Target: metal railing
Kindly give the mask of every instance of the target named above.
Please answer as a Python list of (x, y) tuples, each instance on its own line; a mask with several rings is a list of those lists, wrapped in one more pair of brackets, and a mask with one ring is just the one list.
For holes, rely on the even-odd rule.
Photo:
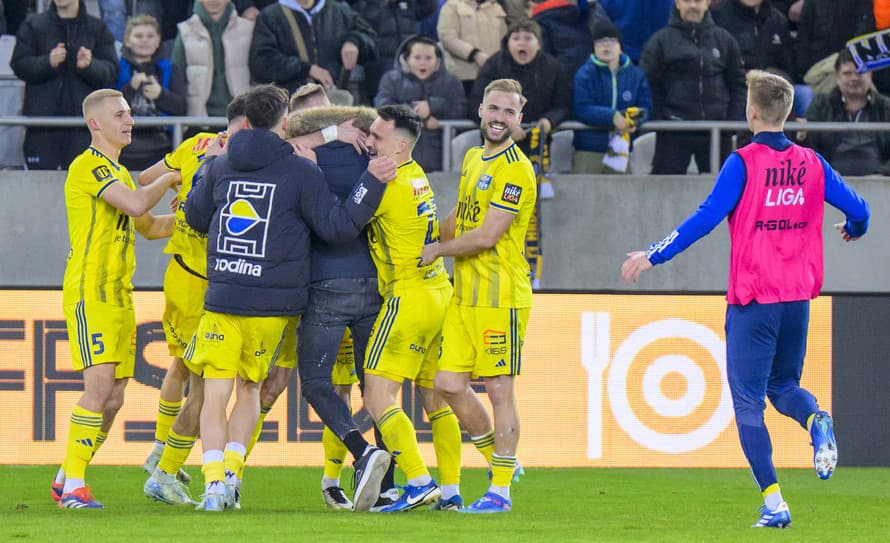
[[(720, 137), (722, 132), (733, 132), (749, 130), (747, 123), (742, 121), (650, 121), (640, 127), (640, 133), (669, 131), (688, 132), (707, 132), (710, 136), (710, 171), (716, 174), (721, 167)], [(879, 132), (890, 131), (890, 123), (877, 123), (797, 122), (790, 122), (785, 124), (786, 131), (869, 132)], [(478, 124), (468, 120), (440, 120), (439, 123), (443, 131), (443, 141), (448, 143), (452, 140), (456, 129), (470, 129), (478, 127)], [(598, 129), (575, 121), (569, 121), (558, 126), (552, 131), (567, 130)], [(443, 147), (443, 169), (451, 170), (451, 147), (446, 143)]]
[[(640, 132), (658, 132), (667, 131), (690, 132), (707, 132), (710, 137), (710, 170), (714, 173), (718, 172), (721, 164), (720, 141), (722, 132), (744, 131), (748, 129), (747, 123), (739, 121), (652, 121), (641, 126)], [(227, 124), (226, 117), (194, 117), (190, 116), (170, 117), (135, 117), (136, 127), (171, 126), (174, 148), (182, 142), (185, 127), (201, 127), (224, 128)], [(854, 123), (814, 122), (802, 123), (792, 122), (785, 125), (786, 131), (871, 132), (881, 132), (890, 131), (890, 123)], [(71, 127), (84, 127), (86, 122), (80, 117), (40, 117), (10, 116), (0, 118), (0, 126)], [(439, 120), (443, 135), (443, 170), (451, 171), (451, 142), (457, 130), (478, 128), (478, 124), (468, 120)], [(560, 124), (555, 130), (576, 130), (597, 128), (573, 121)]]

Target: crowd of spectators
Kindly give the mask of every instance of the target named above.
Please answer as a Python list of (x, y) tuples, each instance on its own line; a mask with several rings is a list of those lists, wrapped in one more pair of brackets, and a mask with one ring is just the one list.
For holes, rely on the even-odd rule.
[[(798, 121), (887, 122), (890, 117), (890, 70), (860, 75), (844, 47), (849, 38), (890, 27), (890, 0), (467, 0), (194, 0), (44, 0), (47, 9), (36, 13), (26, 2), (3, 1), (0, 5), (0, 31), (17, 35), (10, 67), (25, 84), (23, 114), (33, 116), (78, 116), (82, 99), (95, 88), (121, 88), (137, 116), (223, 116), (229, 100), (257, 83), (275, 83), (291, 91), (308, 82), (318, 82), (342, 103), (373, 105), (406, 103), (421, 115), (426, 129), (415, 155), (430, 172), (442, 168), (441, 120), (475, 119), (485, 84), (502, 77), (521, 81), (528, 99), (522, 127), (512, 137), (528, 150), (527, 128), (536, 124), (548, 137), (567, 119), (594, 126), (573, 135), (575, 173), (617, 173), (610, 158), (617, 138), (632, 142), (644, 121), (744, 120), (745, 72), (754, 68), (774, 72), (794, 83), (797, 93), (793, 116)], [(798, 136), (838, 165), (843, 174), (890, 174), (890, 133), (808, 131)], [(23, 151), (28, 169), (63, 169), (88, 141), (84, 129), (33, 127), (27, 130)], [(709, 133), (659, 131), (656, 137), (652, 170), (656, 174), (685, 174), (693, 157), (699, 171), (709, 171)], [(161, 127), (139, 127), (120, 161), (136, 171), (160, 158), (172, 146), (171, 130)], [(729, 153), (734, 143), (727, 132), (721, 142), (722, 155)]]

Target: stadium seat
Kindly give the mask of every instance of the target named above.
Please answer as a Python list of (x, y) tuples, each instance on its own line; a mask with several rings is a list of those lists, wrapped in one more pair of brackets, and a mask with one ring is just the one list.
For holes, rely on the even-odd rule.
[(466, 152), (472, 147), (482, 145), (482, 141), (481, 136), (478, 130), (469, 130), (456, 135), (451, 141), (451, 163), (450, 171), (460, 171), (463, 159)]
[(634, 175), (647, 175), (651, 173), (652, 169), (652, 161), (654, 156), (656, 137), (656, 132), (650, 132), (642, 135), (635, 139), (633, 143), (633, 148), (630, 157), (630, 173)]
[(573, 138), (573, 131), (569, 130), (563, 130), (553, 133), (550, 149), (551, 164), (550, 171), (556, 174), (572, 172), (573, 162), (574, 148), (572, 144)]

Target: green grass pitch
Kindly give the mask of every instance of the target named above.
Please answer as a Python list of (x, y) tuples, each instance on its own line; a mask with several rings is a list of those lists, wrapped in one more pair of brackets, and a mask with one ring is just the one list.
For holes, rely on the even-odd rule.
[[(4, 497), (0, 501), (0, 542), (158, 542), (303, 541), (451, 543), (603, 541), (608, 542), (890, 542), (890, 469), (841, 467), (830, 481), (819, 481), (811, 470), (780, 470), (779, 478), (792, 513), (793, 527), (785, 530), (755, 530), (747, 527), (756, 520), (760, 499), (747, 469), (529, 469), (521, 481), (513, 486), (514, 511), (505, 515), (479, 516), (421, 510), (393, 515), (364, 514), (327, 510), (320, 499), (320, 468), (247, 468), (241, 510), (214, 514), (148, 501), (141, 492), (146, 475), (137, 467), (92, 467), (88, 474), (95, 496), (107, 506), (103, 511), (59, 510), (49, 496), (49, 484), (56, 468), (49, 466), (0, 466)], [(467, 470), (463, 474), (462, 492), (465, 499), (474, 499), (484, 491), (487, 482), (484, 470)], [(193, 496), (200, 494), (200, 470), (191, 466)]]

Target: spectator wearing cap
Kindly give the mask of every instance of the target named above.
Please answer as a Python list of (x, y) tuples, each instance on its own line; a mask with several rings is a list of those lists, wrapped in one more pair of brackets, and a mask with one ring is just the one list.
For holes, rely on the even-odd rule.
[[(593, 126), (606, 127), (610, 129), (575, 131), (573, 143), (575, 149), (573, 173), (619, 173), (603, 164), (604, 155), (608, 152), (610, 136), (615, 133), (631, 133), (643, 122), (652, 106), (649, 86), (643, 70), (633, 64), (628, 56), (623, 53), (620, 32), (613, 23), (606, 20), (597, 23), (593, 30), (593, 53), (574, 76), (574, 117), (581, 122)], [(643, 112), (632, 124), (627, 121), (626, 114), (630, 107), (640, 108)]]
[(402, 45), (394, 67), (382, 77), (374, 103), (375, 107), (396, 104), (404, 104), (413, 108), (423, 121), (424, 130), (414, 149), (413, 157), (426, 172), (442, 170), (442, 134), (439, 125), (439, 119), (463, 119), (467, 112), (467, 101), (460, 81), (448, 72), (444, 65), (443, 53), (436, 42), (425, 36), (413, 36)]
[[(478, 108), (482, 101), (485, 87), (495, 79), (509, 78), (520, 82), (527, 101), (523, 109), (523, 124), (537, 123), (549, 139), (551, 130), (570, 117), (572, 98), (571, 79), (557, 60), (541, 49), (541, 30), (539, 25), (531, 20), (523, 20), (511, 24), (503, 41), (502, 49), (491, 57), (482, 67), (474, 84), (470, 98), (470, 110), (478, 121)], [(526, 130), (518, 126), (511, 135), (526, 155), (530, 152)]]
[[(645, 71), (652, 95), (653, 107), (652, 119), (686, 121), (717, 120), (740, 120), (744, 118), (746, 98), (746, 84), (741, 53), (737, 42), (728, 31), (714, 24), (707, 3), (677, 0), (668, 26), (656, 32), (646, 44), (641, 57), (641, 66)], [(695, 157), (699, 172), (710, 172), (710, 135), (706, 132), (676, 132), (660, 131), (657, 136), (653, 168), (653, 174), (686, 174), (691, 156)], [(728, 136), (722, 139), (723, 155), (729, 154), (730, 140)]]
[(571, 77), (584, 63), (591, 53), (592, 49), (591, 31), (588, 22), (587, 12), (582, 13), (575, 2), (566, 0), (529, 0), (531, 18), (541, 26), (543, 42), (542, 49), (561, 63)]

